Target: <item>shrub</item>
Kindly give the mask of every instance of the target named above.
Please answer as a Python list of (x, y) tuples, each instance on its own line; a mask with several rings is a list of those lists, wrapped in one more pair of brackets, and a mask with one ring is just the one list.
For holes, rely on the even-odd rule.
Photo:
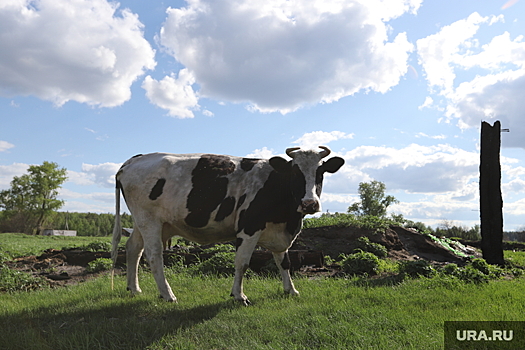
[(465, 282), (468, 283), (476, 283), (474, 284), (488, 283), (490, 279), (489, 275), (485, 274), (471, 265), (467, 265), (464, 269), (460, 270), (459, 278)]
[(457, 264), (453, 263), (448, 263), (450, 264), (445, 265), (442, 270), (446, 275), (450, 275), (458, 277), (459, 276), (461, 271)]
[(480, 258), (475, 258), (477, 259), (473, 259), (471, 262), (472, 267), (478, 270), (486, 275), (489, 275), (490, 273), (490, 269), (489, 265), (485, 260)]
[(365, 252), (361, 250), (353, 254), (344, 257), (342, 261), (342, 265), (343, 271), (349, 274), (354, 275), (375, 275), (378, 273), (379, 265), (379, 258), (375, 255), (369, 252)]
[(99, 258), (97, 259), (92, 261), (88, 263), (88, 265), (86, 269), (87, 272), (92, 273), (109, 270), (112, 269), (113, 265), (113, 261), (111, 259), (105, 258)]
[(361, 249), (362, 251), (369, 252), (375, 255), (380, 258), (385, 258), (387, 255), (387, 248), (380, 244), (372, 242), (370, 242), (369, 238), (365, 236), (364, 236), (357, 238), (357, 249)]
[(111, 251), (112, 247), (111, 243), (107, 242), (93, 242), (79, 248), (86, 251), (97, 252), (102, 251), (107, 252)]
[(400, 269), (400, 273), (407, 275), (411, 277), (421, 277), (419, 276), (428, 277), (432, 277), (436, 272), (435, 270), (429, 262), (425, 260), (416, 260), (414, 261), (407, 261), (401, 262)]
[(221, 252), (233, 252), (234, 250), (233, 246), (226, 244), (217, 244), (212, 247), (205, 249), (201, 252), (206, 253), (215, 254)]
[(219, 275), (226, 276), (233, 275), (235, 272), (234, 259), (235, 261), (235, 252), (218, 252), (208, 259), (201, 262), (191, 267), (192, 272), (197, 273), (208, 275)]
[(35, 277), (28, 273), (9, 269), (7, 266), (0, 264), (0, 292), (6, 292), (27, 291), (36, 289), (41, 288), (48, 285), (47, 281), (41, 277)]

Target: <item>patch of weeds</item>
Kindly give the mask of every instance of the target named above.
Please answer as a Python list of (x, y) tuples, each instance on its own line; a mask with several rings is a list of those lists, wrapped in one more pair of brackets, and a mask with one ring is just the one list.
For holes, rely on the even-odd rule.
[(97, 252), (102, 251), (107, 252), (111, 251), (113, 245), (109, 242), (93, 242), (81, 247), (82, 250), (93, 252)]
[(342, 268), (345, 273), (352, 275), (366, 275), (370, 276), (378, 274), (379, 269), (379, 258), (375, 255), (369, 252), (359, 250), (358, 252), (345, 256), (341, 262)]
[(387, 248), (380, 244), (372, 242), (370, 242), (369, 238), (365, 236), (364, 236), (357, 238), (357, 249), (359, 249), (366, 252), (369, 252), (375, 255), (380, 258), (385, 258), (387, 255)]
[(212, 247), (208, 248), (207, 248), (202, 251), (202, 253), (205, 253), (214, 254), (222, 252), (233, 252), (234, 250), (233, 246), (225, 244), (218, 244)]
[(9, 269), (6, 265), (0, 264), (0, 292), (7, 292), (26, 291), (38, 289), (49, 285), (46, 280), (42, 277), (35, 277), (28, 273)]
[(90, 273), (94, 273), (102, 271), (104, 271), (112, 269), (113, 265), (113, 261), (111, 259), (107, 258), (99, 258), (97, 259), (92, 261), (88, 263), (88, 266), (86, 267), (86, 271)]
[(235, 261), (235, 252), (218, 252), (211, 257), (194, 265), (189, 268), (191, 273), (198, 274), (208, 275), (229, 276), (235, 273), (234, 259)]
[(428, 261), (424, 260), (416, 260), (414, 261), (404, 261), (400, 263), (399, 269), (400, 273), (412, 277), (421, 277), (419, 276), (427, 277), (431, 277), (435, 275), (437, 271), (433, 267)]

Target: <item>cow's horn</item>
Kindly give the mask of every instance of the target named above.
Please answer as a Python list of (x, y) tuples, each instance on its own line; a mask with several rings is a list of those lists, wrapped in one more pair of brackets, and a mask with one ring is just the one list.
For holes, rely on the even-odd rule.
[(289, 157), (294, 158), (295, 155), (291, 152), (293, 152), (300, 149), (300, 147), (291, 147), (286, 149), (286, 153)]
[(331, 151), (328, 147), (324, 146), (320, 146), (318, 147), (324, 150), (320, 152), (321, 159), (322, 158), (327, 157), (331, 152)]

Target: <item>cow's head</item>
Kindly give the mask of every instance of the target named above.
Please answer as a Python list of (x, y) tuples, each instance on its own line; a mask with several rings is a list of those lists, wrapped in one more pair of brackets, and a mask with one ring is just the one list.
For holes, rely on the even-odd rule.
[(334, 157), (325, 161), (321, 161), (332, 152), (327, 146), (318, 146), (323, 150), (319, 152), (312, 150), (301, 150), (300, 147), (288, 148), (285, 153), (293, 159), (290, 162), (280, 157), (274, 157), (270, 159), (270, 165), (278, 172), (282, 174), (286, 174), (290, 181), (290, 188), (294, 198), (297, 203), (297, 211), (303, 214), (313, 214), (321, 211), (320, 194), (321, 196), (323, 176), (325, 172), (334, 173), (344, 164), (344, 160), (339, 157)]

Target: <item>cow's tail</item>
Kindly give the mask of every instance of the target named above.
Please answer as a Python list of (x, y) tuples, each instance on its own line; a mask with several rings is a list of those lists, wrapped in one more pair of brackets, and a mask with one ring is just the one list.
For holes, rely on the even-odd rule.
[(112, 257), (114, 267), (116, 266), (118, 255), (118, 246), (120, 242), (122, 233), (121, 221), (120, 212), (120, 194), (121, 190), (119, 181), (117, 179), (116, 183), (117, 183), (115, 191), (115, 217), (113, 233), (112, 240), (112, 246), (111, 259)]

